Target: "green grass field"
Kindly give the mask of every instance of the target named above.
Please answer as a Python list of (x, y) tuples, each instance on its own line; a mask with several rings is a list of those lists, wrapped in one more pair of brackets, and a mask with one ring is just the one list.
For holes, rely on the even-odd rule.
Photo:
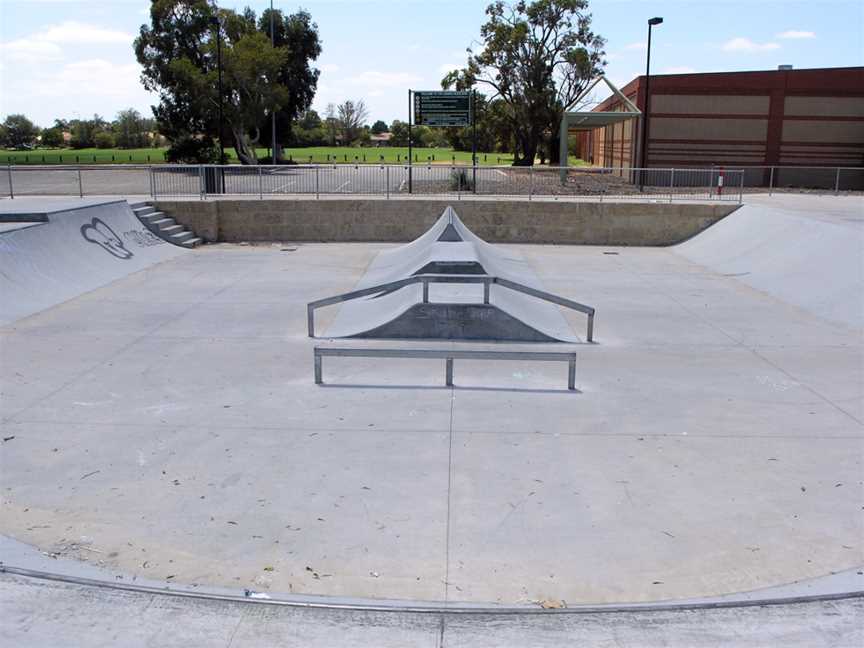
[[(165, 148), (119, 149), (102, 149), (89, 148), (80, 150), (64, 149), (37, 149), (29, 151), (0, 150), (0, 163), (8, 164), (160, 164), (165, 162)], [(284, 156), (298, 163), (373, 164), (377, 163), (394, 164), (407, 163), (408, 147), (361, 148), (357, 147), (309, 147), (303, 148), (284, 149)], [(470, 165), (472, 153), (444, 148), (414, 148), (413, 153), (415, 164), (453, 164)], [(510, 165), (513, 161), (513, 154), (497, 153), (478, 153), (478, 165)], [(232, 163), (239, 163), (230, 147), (225, 151)], [(570, 165), (577, 166), (585, 163), (571, 156)], [(266, 157), (268, 149), (257, 149), (258, 157)]]

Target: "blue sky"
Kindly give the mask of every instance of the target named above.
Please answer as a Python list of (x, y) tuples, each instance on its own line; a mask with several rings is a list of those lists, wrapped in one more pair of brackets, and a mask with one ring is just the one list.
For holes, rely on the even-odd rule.
[[(618, 85), (645, 71), (646, 20), (653, 15), (663, 16), (666, 22), (655, 30), (652, 51), (652, 73), (776, 69), (778, 64), (793, 64), (796, 68), (864, 65), (864, 2), (857, 0), (760, 1), (714, 0), (661, 1), (595, 0), (591, 3), (594, 29), (607, 39), (608, 77)], [(0, 0), (0, 117), (22, 111), (41, 125), (50, 125), (55, 116), (70, 118), (98, 113), (111, 119), (118, 110), (132, 106), (148, 114), (153, 98), (140, 87), (131, 41), (141, 24), (147, 20), (147, 0)], [(324, 49), (318, 65), (322, 72), (314, 107), (322, 113), (327, 103), (362, 97), (370, 108), (370, 119), (406, 119), (408, 89), (436, 89), (446, 69), (465, 62), (464, 50), (478, 37), (487, 0), (306, 0), (302, 2), (276, 0), (277, 7), (290, 12), (304, 6), (317, 22)], [(239, 9), (248, 4), (259, 13), (270, 1), (221, 0), (220, 5)]]

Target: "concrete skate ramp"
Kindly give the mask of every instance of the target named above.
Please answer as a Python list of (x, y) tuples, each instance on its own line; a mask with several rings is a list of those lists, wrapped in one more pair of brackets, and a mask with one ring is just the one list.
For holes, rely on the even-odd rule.
[(675, 252), (694, 262), (735, 279), (785, 302), (801, 308), (821, 318), (864, 329), (864, 201), (853, 199), (838, 201), (839, 218), (824, 213), (824, 200), (819, 212), (808, 213), (804, 210), (757, 204), (747, 204), (690, 240), (674, 247)]
[(17, 199), (0, 204), (0, 222), (13, 223), (32, 222), (30, 227), (5, 228), (0, 233), (0, 325), (8, 324), (68, 300), (162, 261), (187, 253), (186, 249), (169, 244), (150, 233), (135, 216), (126, 201), (53, 201)]
[[(489, 305), (482, 305), (482, 284), (430, 284), (430, 303), (422, 304), (422, 285), (416, 284), (344, 303), (325, 335), (332, 337), (496, 340), (542, 342), (558, 341), (579, 342), (556, 305), (498, 286), (492, 286)], [(541, 284), (530, 266), (516, 252), (486, 243), (467, 228), (449, 206), (427, 232), (410, 243), (378, 254), (357, 286), (358, 290), (395, 281), (418, 274), (487, 274), (542, 290)]]

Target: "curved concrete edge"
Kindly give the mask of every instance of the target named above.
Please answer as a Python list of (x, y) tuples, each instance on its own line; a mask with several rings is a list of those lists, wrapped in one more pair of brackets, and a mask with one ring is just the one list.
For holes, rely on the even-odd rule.
[(0, 535), (0, 573), (91, 587), (195, 599), (301, 608), (357, 610), (376, 612), (434, 613), (492, 615), (556, 614), (584, 614), (642, 612), (660, 612), (674, 610), (698, 610), (782, 605), (859, 598), (864, 598), (864, 567), (846, 570), (825, 576), (773, 587), (715, 597), (635, 603), (582, 604), (546, 609), (538, 604), (506, 605), (453, 601), (416, 601), (397, 599), (378, 599), (260, 592), (223, 587), (190, 585), (145, 579), (111, 572), (105, 568), (68, 559), (56, 559), (34, 547)]

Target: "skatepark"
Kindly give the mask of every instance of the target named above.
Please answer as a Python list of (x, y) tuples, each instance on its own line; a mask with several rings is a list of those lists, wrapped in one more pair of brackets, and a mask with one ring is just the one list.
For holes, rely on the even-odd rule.
[[(33, 582), (45, 583), (42, 596), (80, 596), (107, 606), (158, 590), (253, 601), (419, 613), (391, 637), (426, 637), (439, 631), (423, 612), (629, 611), (671, 610), (720, 602), (814, 599), (792, 613), (801, 625), (822, 628), (813, 646), (860, 638), (864, 521), (862, 517), (864, 426), (864, 219), (861, 196), (752, 195), (682, 242), (664, 246), (569, 245), (486, 242), (478, 234), (482, 214), (460, 220), (460, 204), (423, 220), (425, 234), (387, 243), (280, 240), (182, 247), (159, 240), (138, 218), (129, 200), (19, 198), (1, 201), (0, 345), (3, 589), (37, 605)], [(567, 389), (565, 365), (528, 359), (458, 359), (449, 385), (441, 358), (328, 357), (321, 385), (313, 381), (313, 348), (348, 348), (576, 354), (575, 389)], [(475, 303), (511, 316), (540, 336), (504, 324), (505, 338), (461, 340), (440, 332), (446, 319), (471, 320)], [(592, 309), (593, 337), (586, 336), (586, 314), (490, 283), (422, 283), (411, 278), (432, 272), (495, 276)], [(307, 303), (404, 279), (412, 284), (315, 310), (315, 338), (309, 337)], [(746, 609), (736, 618), (700, 617), (701, 626), (785, 622)], [(650, 619), (634, 616), (620, 645), (640, 645), (637, 627)], [(388, 621), (368, 621), (385, 635)], [(830, 622), (832, 605), (847, 606)]]

